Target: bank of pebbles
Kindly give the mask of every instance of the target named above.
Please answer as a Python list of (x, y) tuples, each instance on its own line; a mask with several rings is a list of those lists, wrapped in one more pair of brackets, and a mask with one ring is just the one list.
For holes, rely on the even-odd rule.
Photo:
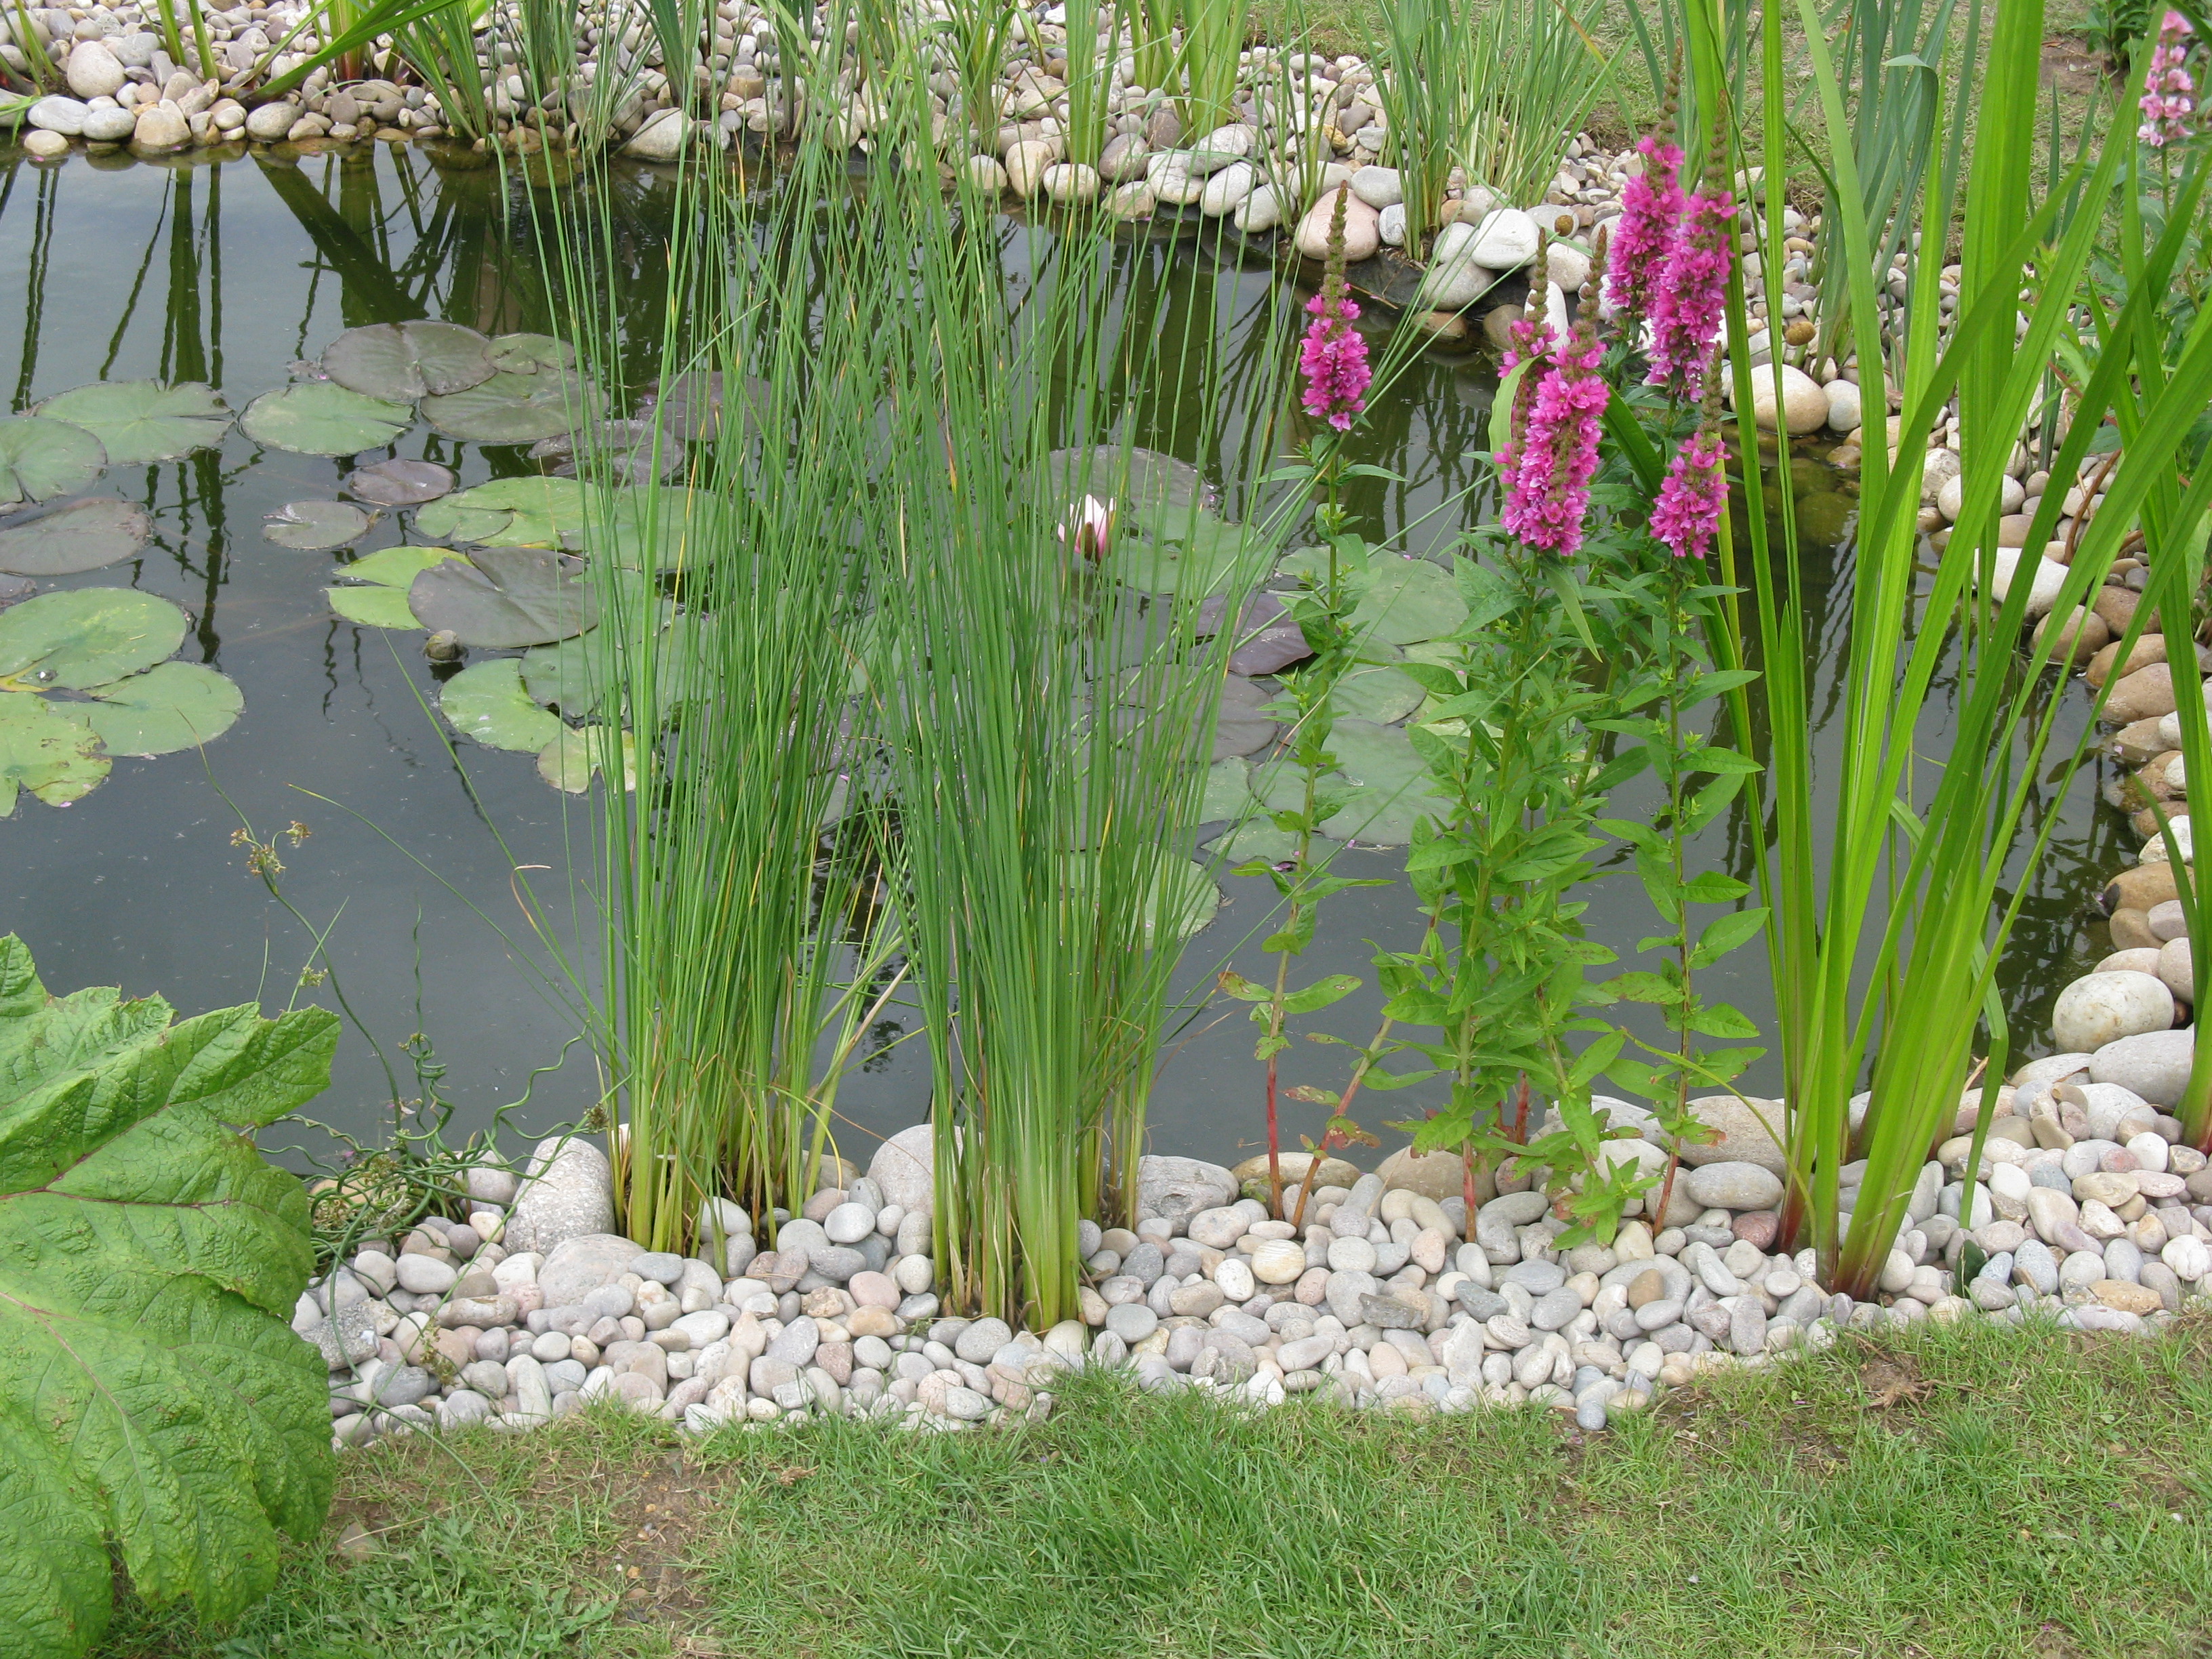
[[(294, 1326), (326, 1357), (336, 1442), (476, 1424), (526, 1430), (606, 1396), (698, 1432), (839, 1413), (930, 1431), (1043, 1418), (1064, 1376), (1085, 1365), (1127, 1368), (1149, 1389), (1195, 1389), (1256, 1407), (1310, 1394), (1342, 1407), (1462, 1413), (1482, 1406), (1551, 1407), (1592, 1431), (1713, 1367), (1768, 1365), (1851, 1328), (1880, 1329), (1969, 1314), (2084, 1329), (2148, 1331), (2172, 1316), (2212, 1273), (2212, 1182), (2153, 1103), (2172, 1076), (2109, 1049), (2033, 1062), (2001, 1095), (1965, 1230), (1960, 1223), (1972, 1097), (1911, 1195), (1911, 1220), (1868, 1303), (1826, 1293), (1814, 1279), (1811, 1255), (1774, 1252), (1779, 1158), (1755, 1111), (1719, 1098), (1700, 1106), (1722, 1139), (1695, 1150), (1663, 1216), (1631, 1218), (1610, 1246), (1556, 1247), (1560, 1227), (1526, 1171), (1509, 1170), (1469, 1218), (1453, 1158), (1395, 1156), (1376, 1174), (1328, 1164), (1299, 1231), (1236, 1189), (1255, 1176), (1187, 1158), (1146, 1158), (1137, 1230), (1085, 1227), (1081, 1315), (1041, 1334), (942, 1314), (929, 1249), (927, 1128), (886, 1142), (865, 1177), (843, 1166), (765, 1249), (737, 1206), (714, 1206), (725, 1240), (719, 1261), (651, 1253), (612, 1233), (605, 1161), (588, 1142), (544, 1145), (535, 1183), (496, 1167), (474, 1171), (468, 1220), (428, 1218), (400, 1239), (368, 1241), (302, 1297)], [(1954, 1270), (1972, 1237), (1980, 1269), (1962, 1286)], [(1638, 1108), (1605, 1101), (1617, 1125), (1644, 1125)]]

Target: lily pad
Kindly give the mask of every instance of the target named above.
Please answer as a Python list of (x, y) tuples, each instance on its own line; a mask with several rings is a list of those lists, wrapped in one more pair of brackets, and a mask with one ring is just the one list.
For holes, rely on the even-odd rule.
[(1255, 800), (1250, 784), (1250, 769), (1246, 760), (1233, 757), (1214, 763), (1207, 770), (1199, 814), (1200, 823), (1242, 818), (1252, 809)]
[(433, 428), (448, 438), (499, 444), (531, 443), (565, 433), (574, 422), (584, 418), (585, 388), (580, 380), (568, 372), (549, 367), (530, 374), (500, 373), (477, 385), (453, 393), (422, 398), (419, 410)]
[(613, 562), (627, 568), (665, 572), (695, 568), (726, 550), (732, 544), (736, 528), (723, 502), (707, 492), (678, 486), (659, 487), (657, 498), (643, 488), (610, 491), (587, 533), (586, 548), (598, 552), (602, 514), (611, 531), (611, 553)]
[(497, 371), (491, 357), (492, 343), (476, 331), (457, 324), (435, 320), (418, 320), (357, 327), (338, 337), (323, 353), (322, 368), (338, 386), (371, 398), (409, 402), (426, 397), (453, 394), (486, 381)]
[(1344, 776), (1354, 784), (1393, 791), (1419, 787), (1428, 775), (1404, 728), (1356, 719), (1340, 719), (1332, 725), (1328, 747)]
[(496, 370), (504, 373), (531, 374), (545, 368), (563, 369), (574, 366), (577, 356), (572, 344), (558, 337), (539, 333), (517, 332), (494, 337), (489, 343), (489, 356)]
[[(1248, 599), (1238, 617), (1229, 665), (1232, 672), (1247, 676), (1271, 674), (1314, 654), (1297, 623), (1291, 617), (1288, 606), (1278, 594), (1262, 590)], [(1218, 629), (1227, 610), (1224, 597), (1218, 595), (1204, 602), (1197, 620), (1201, 633)]]
[[(1191, 859), (1164, 857), (1150, 881), (1142, 905), (1143, 941), (1147, 949), (1165, 942), (1188, 939), (1211, 922), (1225, 898), (1206, 866)], [(1091, 853), (1070, 853), (1068, 878), (1072, 885), (1080, 889), (1094, 880), (1095, 860)]]
[(266, 540), (291, 550), (313, 552), (333, 550), (357, 541), (374, 524), (376, 515), (345, 502), (310, 501), (287, 503), (276, 512), (267, 515), (263, 533)]
[(49, 398), (37, 407), (39, 415), (66, 421), (92, 433), (103, 444), (109, 465), (136, 465), (174, 459), (220, 442), (233, 417), (222, 396), (203, 382), (186, 382), (166, 386), (154, 380), (94, 383)]
[[(548, 783), (568, 793), (582, 793), (588, 790), (592, 776), (599, 772), (605, 727), (566, 728), (540, 754), (538, 763), (539, 773)], [(635, 742), (631, 732), (623, 731), (619, 740), (625, 773), (624, 788), (634, 791), (636, 784)]]
[(0, 507), (24, 501), (41, 501), (80, 489), (96, 477), (106, 463), (106, 452), (98, 438), (85, 428), (59, 419), (36, 416), (0, 419)]
[[(641, 414), (649, 420), (657, 408), (663, 433), (693, 441), (708, 441), (718, 435), (726, 399), (725, 377), (718, 371), (685, 374), (639, 400)], [(760, 430), (773, 398), (769, 383), (756, 376), (741, 377), (735, 402), (740, 411), (741, 434)]]
[(0, 611), (0, 681), (15, 681), (15, 688), (88, 690), (164, 662), (180, 645), (188, 626), (185, 613), (167, 600), (131, 589), (84, 588), (47, 593)]
[(88, 726), (112, 756), (167, 754), (202, 745), (225, 732), (242, 713), (243, 696), (234, 680), (204, 665), (167, 661), (149, 670), (93, 690), (93, 702), (56, 704), (57, 712)]
[(1207, 852), (1231, 868), (1256, 859), (1276, 864), (1296, 857), (1299, 837), (1261, 818), (1235, 826), (1206, 844)]
[(100, 740), (88, 727), (55, 714), (42, 697), (18, 693), (0, 695), (0, 817), (13, 815), (20, 791), (27, 790), (48, 805), (61, 806), (82, 799), (107, 776), (112, 763), (100, 750)]
[(1211, 494), (1197, 468), (1159, 452), (1109, 445), (1057, 450), (1048, 459), (1048, 476), (1055, 494), (1074, 501), (1085, 493), (1113, 502), (1133, 519), (1146, 508), (1205, 507)]
[(486, 548), (461, 562), (437, 562), (417, 575), (408, 591), (409, 606), (423, 626), (434, 631), (451, 630), (465, 646), (516, 647), (544, 644), (582, 632), (594, 622), (597, 605), (590, 586), (576, 577), (571, 562), (550, 552), (528, 548)]
[(113, 500), (88, 500), (69, 503), (0, 532), (0, 571), (28, 575), (55, 576), (95, 569), (135, 555), (152, 530), (150, 518), (137, 506)]
[(324, 589), (332, 610), (341, 617), (362, 625), (393, 629), (416, 629), (422, 627), (408, 605), (408, 591), (416, 575), (437, 562), (462, 560), (463, 556), (448, 549), (410, 545), (383, 549), (343, 568), (340, 574), (363, 586), (337, 586)]
[(584, 486), (574, 480), (538, 477), (502, 478), (458, 492), (430, 504), (416, 515), (416, 529), (423, 535), (441, 539), (501, 546), (544, 547), (581, 544), (588, 511)]
[(1233, 524), (1196, 505), (1170, 504), (1139, 509), (1123, 520), (1131, 533), (1118, 535), (1105, 562), (1116, 579), (1142, 591), (1159, 594), (1200, 595), (1218, 592), (1227, 584), (1255, 543), (1252, 526)]
[[(605, 654), (623, 646), (623, 631), (604, 621), (582, 635), (529, 650), (520, 660), (523, 685), (535, 702), (556, 706), (572, 719), (599, 711), (617, 668)], [(690, 612), (665, 620), (653, 641), (656, 696), (661, 715), (672, 714), (682, 703), (708, 696), (708, 679), (703, 667), (707, 632), (715, 624)], [(637, 619), (631, 631), (649, 615), (662, 622), (641, 593), (623, 608), (625, 616)]]
[(1242, 675), (1231, 674), (1225, 678), (1219, 703), (1211, 760), (1216, 762), (1238, 756), (1249, 756), (1262, 750), (1275, 741), (1279, 730), (1273, 718), (1259, 711), (1270, 701), (1267, 694)]
[(240, 420), (241, 429), (258, 444), (295, 453), (337, 456), (377, 448), (393, 442), (412, 422), (412, 410), (405, 404), (367, 396), (327, 380), (301, 381), (262, 395), (247, 406)]
[(392, 459), (378, 462), (356, 470), (346, 480), (344, 489), (357, 499), (379, 506), (392, 507), (419, 505), (436, 500), (453, 491), (458, 477), (451, 469), (430, 461)]
[(1386, 664), (1357, 665), (1340, 679), (1330, 693), (1330, 707), (1339, 717), (1349, 717), (1387, 726), (1405, 718), (1424, 704), (1426, 695), (1423, 688), (1399, 668)]
[(501, 658), (471, 665), (444, 684), (440, 694), (441, 708), (457, 731), (487, 746), (504, 750), (538, 753), (557, 740), (565, 728), (556, 717), (540, 706), (524, 688), (521, 659)]
[(1456, 630), (1466, 620), (1467, 611), (1447, 570), (1426, 560), (1392, 558), (1378, 560), (1361, 584), (1361, 596), (1350, 621), (1353, 629), (1389, 643), (1401, 645), (1431, 640)]

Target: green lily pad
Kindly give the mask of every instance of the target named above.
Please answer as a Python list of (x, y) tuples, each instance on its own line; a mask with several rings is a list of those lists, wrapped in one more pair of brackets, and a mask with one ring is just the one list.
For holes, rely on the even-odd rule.
[(94, 702), (57, 705), (57, 711), (90, 727), (111, 756), (167, 754), (202, 745), (225, 732), (242, 713), (243, 696), (234, 680), (204, 665), (167, 661), (149, 670), (94, 689)]
[(1358, 665), (1340, 679), (1330, 693), (1330, 707), (1338, 715), (1386, 725), (1400, 720), (1423, 705), (1426, 695), (1423, 688), (1401, 670), (1388, 665)]
[[(1225, 899), (1207, 867), (1193, 860), (1171, 857), (1163, 859), (1152, 875), (1142, 907), (1143, 941), (1147, 949), (1164, 942), (1187, 939), (1209, 924)], [(1067, 878), (1073, 887), (1082, 889), (1095, 880), (1095, 855), (1086, 851), (1068, 854)]]
[(247, 406), (240, 422), (246, 435), (262, 446), (301, 453), (342, 456), (376, 448), (393, 442), (412, 423), (412, 411), (406, 404), (366, 396), (327, 380), (301, 381), (262, 395)]
[(368, 532), (377, 516), (348, 503), (331, 501), (301, 501), (287, 503), (276, 512), (267, 515), (263, 533), (265, 539), (280, 546), (301, 551), (327, 551), (349, 545)]
[[(583, 793), (589, 788), (592, 776), (599, 772), (605, 727), (565, 728), (540, 754), (537, 766), (542, 777), (553, 787), (570, 793)], [(632, 732), (623, 730), (619, 738), (625, 774), (624, 788), (634, 791), (636, 784), (635, 742)]]
[(70, 503), (0, 533), (0, 571), (27, 575), (56, 576), (95, 569), (135, 555), (151, 531), (151, 519), (137, 506), (113, 500), (88, 500)]
[(392, 459), (378, 462), (356, 470), (345, 481), (344, 489), (357, 499), (389, 508), (430, 502), (451, 493), (458, 482), (454, 471), (437, 463), (421, 460)]
[(91, 432), (103, 444), (109, 465), (136, 465), (174, 459), (220, 442), (233, 417), (222, 396), (202, 382), (186, 382), (166, 386), (154, 380), (94, 383), (47, 399), (37, 407), (39, 415), (66, 421)]
[[(707, 441), (717, 436), (726, 402), (725, 376), (717, 371), (684, 374), (641, 399), (641, 416), (650, 421), (657, 409), (660, 428), (665, 434), (694, 441)], [(742, 376), (736, 403), (740, 413), (740, 435), (760, 430), (773, 399), (772, 387), (758, 376)]]
[(1142, 508), (1123, 519), (1124, 531), (1117, 534), (1106, 561), (1107, 568), (1119, 580), (1143, 592), (1187, 596), (1221, 592), (1254, 545), (1255, 531), (1249, 526), (1232, 524), (1197, 505), (1169, 505)]
[(1328, 746), (1342, 774), (1353, 784), (1391, 790), (1414, 787), (1428, 775), (1404, 728), (1355, 719), (1340, 719), (1333, 723)]
[(1232, 757), (1212, 764), (1207, 770), (1198, 818), (1200, 823), (1243, 818), (1254, 806), (1255, 799), (1251, 789), (1250, 766), (1243, 758)]
[(358, 327), (339, 336), (324, 352), (323, 370), (339, 386), (368, 397), (404, 402), (458, 392), (490, 379), (496, 371), (490, 355), (492, 343), (478, 331), (457, 324), (435, 320), (416, 320)]
[(574, 366), (577, 356), (572, 344), (556, 337), (539, 333), (517, 332), (494, 337), (489, 343), (489, 356), (497, 371), (530, 375), (545, 368), (563, 369)]
[[(599, 711), (617, 671), (605, 653), (623, 647), (623, 632), (603, 618), (599, 625), (580, 635), (528, 650), (520, 660), (524, 687), (536, 702), (557, 706), (568, 717), (577, 718)], [(708, 696), (708, 677), (702, 666), (708, 650), (707, 633), (715, 623), (690, 612), (667, 617), (641, 592), (623, 609), (633, 633), (648, 616), (654, 620), (655, 695), (661, 715), (672, 714), (681, 703)]]
[(1072, 502), (1085, 494), (1112, 502), (1133, 519), (1146, 508), (1201, 507), (1206, 496), (1203, 477), (1195, 467), (1158, 452), (1109, 445), (1057, 450), (1048, 459), (1048, 477), (1055, 494), (1067, 496)]
[(1205, 844), (1209, 854), (1231, 868), (1258, 858), (1273, 865), (1296, 857), (1299, 839), (1294, 833), (1280, 830), (1266, 819), (1255, 819), (1231, 829)]
[(366, 626), (396, 629), (422, 629), (408, 604), (408, 591), (416, 577), (436, 562), (461, 560), (463, 556), (448, 549), (411, 545), (386, 548), (342, 568), (341, 575), (363, 586), (336, 586), (323, 590), (333, 611), (343, 618)]
[(453, 393), (422, 398), (419, 410), (433, 428), (448, 438), (500, 444), (531, 443), (566, 433), (573, 422), (584, 419), (585, 386), (574, 375), (550, 366), (532, 374), (500, 373), (477, 385)]
[(1449, 811), (1451, 803), (1425, 793), (1410, 789), (1395, 794), (1382, 789), (1361, 788), (1345, 806), (1320, 826), (1322, 833), (1337, 841), (1356, 841), (1371, 847), (1401, 847), (1410, 844), (1415, 823), (1423, 817), (1442, 817)]
[(64, 806), (82, 799), (106, 777), (112, 763), (100, 750), (100, 740), (88, 727), (55, 714), (42, 697), (19, 693), (0, 695), (0, 817), (13, 815), (20, 791), (27, 790), (48, 805)]
[(1360, 599), (1351, 617), (1352, 629), (1389, 643), (1401, 645), (1431, 640), (1456, 630), (1466, 620), (1467, 611), (1447, 570), (1424, 559), (1378, 559), (1362, 580)]
[(188, 626), (185, 612), (165, 599), (129, 589), (83, 588), (45, 594), (0, 611), (0, 680), (13, 680), (21, 688), (84, 690), (105, 684), (165, 661), (180, 645)]
[(731, 548), (737, 531), (725, 504), (708, 492), (681, 486), (660, 486), (655, 494), (641, 487), (610, 491), (587, 531), (586, 547), (599, 552), (599, 538), (611, 534), (607, 548), (614, 562), (626, 568), (667, 572), (695, 568)]
[(436, 563), (416, 575), (408, 592), (409, 606), (423, 626), (434, 631), (451, 630), (465, 646), (518, 647), (546, 643), (582, 632), (592, 625), (597, 613), (593, 592), (559, 556), (536, 548), (486, 548), (461, 561)]
[(456, 493), (424, 507), (416, 516), (416, 528), (421, 534), (440, 539), (501, 546), (544, 547), (581, 544), (587, 517), (586, 488), (575, 480), (539, 477), (501, 478)]
[(533, 700), (524, 686), (521, 659), (502, 658), (472, 665), (446, 683), (440, 692), (440, 707), (454, 729), (487, 746), (504, 750), (538, 753), (557, 740), (564, 728), (559, 720)]
[(0, 419), (0, 507), (24, 501), (41, 501), (80, 489), (97, 476), (106, 463), (106, 449), (95, 435), (83, 428), (59, 419), (37, 416)]
[[(1305, 774), (1291, 758), (1285, 757), (1251, 768), (1249, 786), (1253, 795), (1268, 812), (1303, 810), (1304, 804)], [(1324, 774), (1317, 785), (1317, 788), (1342, 790), (1348, 781), (1337, 773)]]

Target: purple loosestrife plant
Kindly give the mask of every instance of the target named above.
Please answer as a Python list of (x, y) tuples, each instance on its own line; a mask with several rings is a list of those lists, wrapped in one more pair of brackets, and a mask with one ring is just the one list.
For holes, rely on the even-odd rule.
[(1704, 425), (1678, 450), (1655, 501), (1650, 520), (1650, 533), (1677, 558), (1703, 558), (1710, 553), (1726, 502), (1724, 451), (1717, 430)]
[(1689, 197), (1653, 287), (1649, 383), (1685, 401), (1696, 402), (1703, 395), (1705, 371), (1721, 329), (1731, 264), (1735, 205), (1731, 194), (1708, 195), (1701, 192)]
[(1662, 265), (1674, 243), (1685, 204), (1679, 176), (1685, 155), (1679, 147), (1661, 135), (1647, 135), (1637, 146), (1645, 162), (1644, 172), (1630, 179), (1623, 193), (1623, 209), (1612, 240), (1612, 258), (1606, 284), (1606, 301), (1632, 334), (1635, 320), (1650, 314), (1656, 299), (1656, 280)]
[(2187, 138), (2197, 108), (2195, 82), (2185, 66), (2193, 45), (2193, 29), (2186, 18), (2170, 9), (2164, 14), (2148, 68), (2146, 89), (2139, 103), (2143, 118), (2137, 135), (2142, 143), (2156, 149)]
[(1522, 385), (1534, 382), (1518, 433), (1499, 459), (1504, 492), (1501, 521), (1509, 532), (1532, 548), (1571, 557), (1582, 546), (1591, 483), (1599, 465), (1600, 426), (1611, 390), (1598, 372), (1604, 352), (1583, 320), (1561, 345), (1528, 361)]
[(1340, 186), (1332, 222), (1328, 267), (1322, 289), (1305, 306), (1315, 320), (1308, 326), (1301, 349), (1300, 372), (1304, 382), (1302, 400), (1306, 411), (1340, 432), (1349, 431), (1354, 416), (1364, 412), (1364, 395), (1372, 380), (1365, 340), (1352, 325), (1361, 312), (1350, 297), (1344, 275), (1343, 236), (1348, 186)]

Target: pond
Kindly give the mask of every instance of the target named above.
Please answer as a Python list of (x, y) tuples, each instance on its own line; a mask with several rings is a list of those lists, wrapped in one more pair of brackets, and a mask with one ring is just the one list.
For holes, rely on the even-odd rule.
[[(176, 602), (191, 619), (179, 659), (218, 668), (243, 690), (243, 717), (205, 752), (118, 761), (102, 787), (61, 810), (24, 798), (9, 822), (4, 926), (25, 936), (50, 987), (120, 982), (130, 994), (161, 991), (187, 1013), (252, 1000), (282, 1005), (323, 933), (334, 978), (297, 992), (349, 1016), (325, 1118), (354, 1136), (380, 1138), (393, 1097), (417, 1092), (405, 1044), (427, 1036), (463, 1130), (528, 1095), (518, 1122), (534, 1128), (580, 1115), (599, 1087), (572, 1018), (528, 973), (501, 934), (527, 936), (513, 889), (519, 865), (562, 901), (573, 945), (592, 932), (585, 876), (594, 808), (546, 787), (530, 759), (453, 739), (432, 706), (441, 671), (422, 657), (420, 636), (342, 622), (324, 600), (335, 556), (289, 550), (264, 538), (263, 519), (289, 501), (332, 497), (354, 464), (260, 447), (234, 425), (219, 447), (174, 462), (107, 471), (96, 488), (143, 507), (154, 532), (137, 559), (40, 587), (134, 586)], [(555, 331), (519, 185), (471, 157), (379, 145), (350, 154), (176, 162), (0, 161), (1, 365), (13, 363), (12, 410), (96, 380), (207, 380), (238, 410), (349, 326), (431, 316), (495, 332)], [(1493, 379), (1482, 358), (1418, 360), (1367, 426), (1354, 459), (1389, 469), (1397, 482), (1359, 481), (1350, 498), (1368, 527), (1437, 555), (1473, 520)], [(2099, 805), (2094, 778), (2046, 779), (2044, 809), (2060, 815), (2002, 976), (2017, 1042), (2042, 1032), (2055, 992), (2095, 959), (2087, 902), (2121, 860), (2123, 821)], [(1163, 1061), (1152, 1109), (1153, 1150), (1225, 1160), (1261, 1146), (1261, 1077), (1241, 1005), (1200, 1012)], [(1156, 305), (1211, 308), (1232, 372), (1266, 350), (1267, 289), (1283, 278), (1264, 257), (1165, 239), (1133, 230), (1119, 270)], [(611, 279), (641, 382), (663, 331), (659, 249), (676, 206), (671, 179), (642, 168), (617, 172), (609, 190), (621, 265)], [(1367, 970), (1370, 943), (1405, 949), (1419, 933), (1405, 888), (1349, 891), (1325, 910), (1323, 938), (1297, 975)], [(1223, 966), (1267, 979), (1274, 962), (1258, 950), (1273, 893), (1264, 881), (1224, 877), (1230, 902), (1188, 949), (1182, 979), (1195, 1002)], [(839, 1109), (867, 1135), (890, 1133), (926, 1112), (928, 1067), (917, 1043), (878, 1052), (840, 1093)], [(1847, 539), (1814, 563), (1819, 743), (1841, 741), (1834, 691), (1843, 659), (1851, 555)], [(451, 441), (416, 425), (380, 455), (444, 462), (469, 483), (537, 470), (522, 448)], [(1600, 888), (1590, 932), (1626, 954), (1650, 922), (1629, 875)], [(1704, 985), (1770, 1030), (1772, 1010), (1762, 952), (1747, 949)], [(1741, 805), (1696, 850), (1705, 865), (1748, 878), (1753, 830)], [(1285, 1082), (1340, 1085), (1341, 1052), (1295, 1043)], [(1798, 483), (1831, 526), (1849, 501), (1837, 476), (1801, 461)], [(1328, 1011), (1326, 1029), (1364, 1041), (1377, 1014), (1371, 988)], [(388, 513), (338, 563), (403, 541), (404, 515)], [(1935, 698), (1917, 736), (1931, 764), (1945, 752), (1946, 703)], [(1401, 854), (1351, 850), (1343, 873), (1395, 876)], [(1614, 798), (1616, 816), (1649, 816), (1654, 801), (1633, 785)], [(2081, 699), (2064, 700), (2057, 754), (2081, 731)], [(1419, 1091), (1371, 1104), (1365, 1120), (1422, 1108)], [(1232, 380), (1225, 446), (1249, 428)], [(1775, 1091), (1772, 1054), (1747, 1077), (1752, 1093)], [(283, 865), (256, 873), (246, 830)], [(1008, 222), (1009, 276), (1027, 263)], [(1220, 454), (1188, 455), (1224, 483)]]

